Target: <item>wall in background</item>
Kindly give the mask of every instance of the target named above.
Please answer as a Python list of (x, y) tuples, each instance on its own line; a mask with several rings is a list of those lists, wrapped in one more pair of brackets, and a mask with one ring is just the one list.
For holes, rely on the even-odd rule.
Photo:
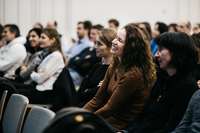
[(73, 37), (76, 38), (76, 26), (79, 21), (90, 20), (94, 24), (101, 24), (108, 28), (107, 21), (112, 18), (119, 20), (120, 24), (120, 28), (126, 24), (131, 22), (135, 22), (148, 21), (151, 25), (153, 30), (155, 22), (160, 21), (164, 22), (167, 24), (174, 22), (176, 23), (183, 19), (189, 19), (192, 25), (197, 22), (200, 22), (200, 0), (122, 0), (60, 0), (0, 0), (0, 22), (2, 25), (10, 23), (18, 24), (22, 35), (26, 35), (36, 22), (39, 22), (46, 26), (47, 21), (51, 19), (55, 19), (58, 23), (58, 32), (65, 35), (69, 38)]

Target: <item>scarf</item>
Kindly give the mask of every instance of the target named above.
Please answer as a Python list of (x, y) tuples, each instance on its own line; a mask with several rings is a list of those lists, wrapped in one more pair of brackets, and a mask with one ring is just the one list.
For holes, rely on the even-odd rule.
[(39, 66), (42, 62), (50, 53), (48, 48), (46, 48), (36, 57), (35, 62), (35, 64), (34, 71), (37, 72), (39, 71), (37, 70)]

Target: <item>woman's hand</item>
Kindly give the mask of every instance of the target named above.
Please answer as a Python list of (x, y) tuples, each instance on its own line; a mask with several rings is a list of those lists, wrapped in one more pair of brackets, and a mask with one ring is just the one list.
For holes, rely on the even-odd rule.
[(98, 85), (97, 86), (97, 87), (101, 87), (101, 86), (103, 82), (103, 81), (104, 80), (100, 81)]
[(197, 84), (200, 89), (200, 80), (199, 81), (198, 79)]
[(4, 46), (6, 43), (7, 42), (3, 39), (1, 40), (0, 41), (0, 47)]

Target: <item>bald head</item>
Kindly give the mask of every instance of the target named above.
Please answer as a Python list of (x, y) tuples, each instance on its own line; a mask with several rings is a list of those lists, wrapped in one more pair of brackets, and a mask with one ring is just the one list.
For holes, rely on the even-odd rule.
[(47, 28), (52, 28), (57, 29), (57, 22), (54, 20), (49, 20), (47, 23)]
[(179, 22), (177, 26), (177, 30), (180, 32), (184, 32), (189, 35), (190, 35), (191, 27), (191, 23), (187, 20), (183, 20)]

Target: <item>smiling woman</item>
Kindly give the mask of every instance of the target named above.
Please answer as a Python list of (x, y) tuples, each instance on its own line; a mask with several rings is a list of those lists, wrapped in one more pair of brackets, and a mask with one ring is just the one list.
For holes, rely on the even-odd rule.
[[(31, 80), (31, 83), (27, 85), (17, 85), (16, 88), (17, 88), (19, 93), (24, 95), (28, 97), (31, 104), (32, 103), (46, 103), (50, 102), (53, 86), (54, 83), (59, 75), (66, 64), (66, 60), (62, 52), (61, 48), (61, 44), (60, 37), (58, 33), (55, 29), (50, 28), (42, 29), (42, 33), (40, 37), (40, 48), (44, 48), (42, 52), (36, 57), (34, 67), (34, 72), (33, 70), (30, 76)], [(32, 44), (34, 43), (32, 39)]]
[(148, 40), (144, 34), (139, 28), (129, 25), (127, 25), (117, 34), (115, 38), (112, 42), (112, 47), (109, 53), (113, 54), (113, 58), (111, 64), (108, 69), (105, 76), (102, 84), (94, 98), (86, 104), (83, 108), (90, 110), (106, 119), (117, 131), (120, 129), (137, 116), (143, 108), (147, 99), (148, 99), (150, 91), (156, 79), (154, 64), (151, 57), (151, 53), (149, 44)]
[(196, 82), (193, 78), (189, 72), (194, 68), (198, 60), (198, 53), (197, 48), (194, 43), (190, 36), (185, 33), (181, 32), (173, 32), (169, 33), (164, 33), (156, 37), (155, 41), (158, 45), (158, 50), (155, 56), (158, 61), (161, 70), (157, 72), (157, 79), (152, 89), (150, 97), (142, 112), (140, 114), (136, 119), (128, 124), (121, 132), (128, 133), (150, 133), (154, 132), (159, 133), (166, 133), (174, 130), (182, 118), (185, 112), (190, 99), (193, 94), (198, 88)]

